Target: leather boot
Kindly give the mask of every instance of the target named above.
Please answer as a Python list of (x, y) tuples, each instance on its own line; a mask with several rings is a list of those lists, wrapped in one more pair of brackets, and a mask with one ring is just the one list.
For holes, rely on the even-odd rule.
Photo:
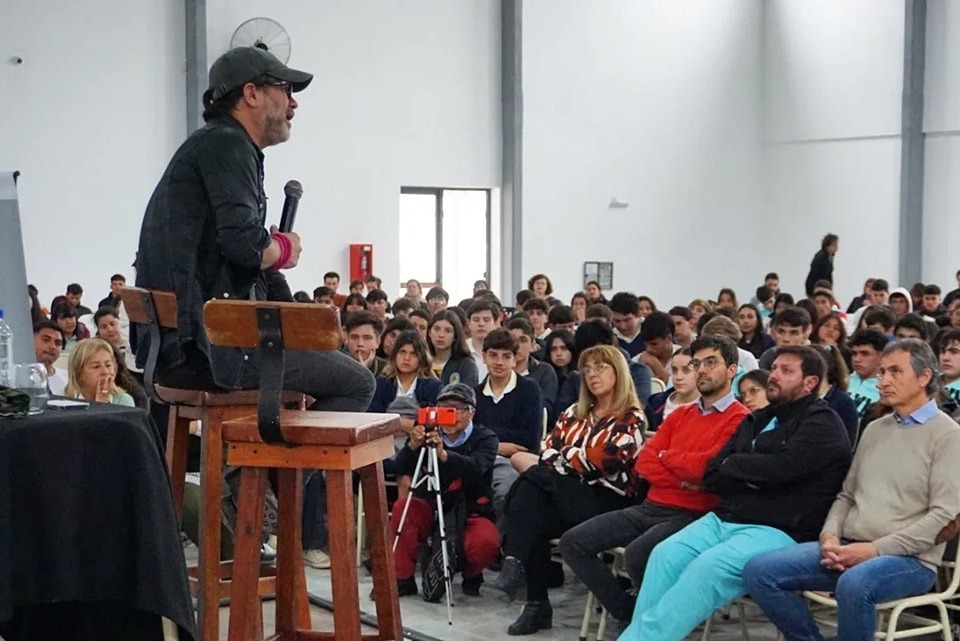
[(553, 612), (552, 607), (548, 600), (536, 602), (529, 602), (525, 604), (521, 614), (517, 620), (508, 627), (508, 635), (515, 636), (533, 634), (541, 630), (552, 628), (552, 616)]

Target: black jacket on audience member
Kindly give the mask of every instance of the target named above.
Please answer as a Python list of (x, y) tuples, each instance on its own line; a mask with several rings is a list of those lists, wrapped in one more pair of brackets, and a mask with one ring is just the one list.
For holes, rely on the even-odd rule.
[[(447, 446), (448, 460), (444, 463), (439, 463), (441, 491), (445, 504), (458, 492), (462, 492), (467, 514), (476, 514), (494, 520), (492, 501), (492, 472), (499, 442), (493, 431), (474, 422), (472, 432), (466, 442), (455, 448)], [(409, 449), (409, 441), (395, 457), (397, 475), (413, 476), (420, 451)], [(426, 456), (420, 474), (426, 474)], [(425, 491), (426, 485), (416, 492), (418, 496)]]
[[(843, 423), (834, 411), (815, 393), (794, 401), (769, 406), (746, 417), (728, 442), (715, 457), (708, 462), (704, 476), (704, 490), (720, 495), (721, 500), (714, 512), (723, 520), (733, 523), (764, 525), (780, 529), (799, 542), (817, 540), (826, 516), (842, 485), (852, 458), (850, 442)], [(773, 419), (777, 421), (774, 427), (765, 431)]]

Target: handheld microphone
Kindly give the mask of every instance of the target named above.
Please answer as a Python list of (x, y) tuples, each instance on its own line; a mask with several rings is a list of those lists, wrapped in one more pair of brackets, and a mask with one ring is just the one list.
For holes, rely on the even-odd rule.
[(303, 193), (303, 189), (301, 183), (296, 180), (289, 180), (284, 187), (285, 199), (283, 205), (279, 231), (284, 233), (288, 233), (292, 231), (295, 220), (298, 205)]

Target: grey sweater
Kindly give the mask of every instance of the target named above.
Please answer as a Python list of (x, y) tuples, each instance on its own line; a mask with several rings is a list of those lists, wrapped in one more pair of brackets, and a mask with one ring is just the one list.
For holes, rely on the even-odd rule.
[(874, 421), (864, 432), (841, 490), (828, 515), (822, 531), (848, 540), (873, 542), (881, 555), (913, 556), (934, 570), (940, 563), (945, 544), (935, 544), (936, 536), (960, 511), (960, 425), (940, 411), (922, 425), (899, 425), (892, 414)]

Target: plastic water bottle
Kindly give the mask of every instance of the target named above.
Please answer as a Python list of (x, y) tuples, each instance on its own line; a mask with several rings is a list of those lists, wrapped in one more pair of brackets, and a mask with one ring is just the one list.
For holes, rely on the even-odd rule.
[(13, 337), (12, 331), (4, 319), (3, 310), (0, 310), (0, 385), (12, 387), (14, 372)]

